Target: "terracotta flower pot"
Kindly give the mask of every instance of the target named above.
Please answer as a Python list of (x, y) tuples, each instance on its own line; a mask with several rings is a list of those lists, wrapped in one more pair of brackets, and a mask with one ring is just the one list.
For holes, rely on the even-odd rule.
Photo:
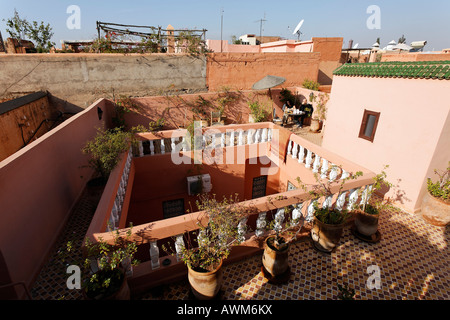
[(264, 252), (262, 257), (262, 261), (264, 268), (264, 272), (268, 272), (271, 277), (277, 277), (284, 274), (288, 271), (289, 267), (288, 260), (288, 255), (289, 247), (287, 244), (282, 250), (277, 250), (273, 245), (273, 241), (275, 240), (275, 236), (270, 236), (265, 241), (264, 248)]
[(313, 225), (311, 231), (311, 237), (315, 248), (322, 252), (331, 253), (338, 245), (343, 232), (343, 230), (345, 223), (337, 224), (336, 225), (330, 224), (326, 224), (320, 221), (314, 216)]
[(436, 226), (445, 226), (450, 224), (450, 204), (434, 197), (427, 192), (424, 196), (421, 210), (421, 214), (424, 220), (429, 223)]
[(357, 232), (365, 236), (370, 237), (378, 231), (379, 212), (378, 214), (370, 214), (365, 212), (361, 210), (356, 210), (354, 211), (355, 217), (355, 225)]
[(320, 121), (317, 119), (313, 119), (313, 118), (311, 119), (310, 130), (312, 132), (318, 132), (320, 128)]
[(212, 271), (208, 272), (204, 272), (196, 271), (188, 267), (188, 278), (191, 288), (192, 292), (197, 299), (202, 300), (210, 300), (215, 298), (219, 292), (222, 284), (222, 260), (219, 265)]

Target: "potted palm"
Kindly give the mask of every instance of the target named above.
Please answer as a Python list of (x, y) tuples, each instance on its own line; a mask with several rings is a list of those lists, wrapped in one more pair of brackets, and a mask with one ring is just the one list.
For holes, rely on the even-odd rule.
[(360, 191), (361, 193), (362, 203), (358, 204), (356, 208), (352, 212), (355, 218), (353, 230), (352, 228), (353, 234), (362, 240), (368, 242), (378, 242), (381, 236), (378, 230), (378, 226), (380, 213), (388, 207), (391, 202), (390, 198), (380, 200), (372, 198), (372, 194), (384, 187), (392, 187), (392, 184), (386, 180), (387, 175), (385, 171), (390, 165), (385, 165), (382, 171), (373, 178), (374, 182), (371, 186), (367, 186), (365, 189)]
[(422, 208), (422, 212), (421, 214), (424, 220), (433, 225), (438, 226), (447, 226), (450, 222), (450, 160), (447, 169), (443, 171), (433, 170), (438, 177), (437, 182), (433, 182), (430, 177), (427, 180), (427, 192), (423, 199)]
[[(130, 241), (131, 231), (131, 227), (124, 231), (116, 230), (112, 232), (113, 236), (113, 244), (108, 243), (102, 239), (95, 243), (86, 238), (84, 246), (84, 251), (83, 260), (77, 264), (82, 272), (83, 281), (82, 286), (84, 298), (88, 300), (130, 300), (130, 292), (127, 281), (127, 276), (132, 273), (132, 267), (139, 263), (134, 258), (137, 248), (136, 243)], [(73, 242), (69, 240), (65, 250), (60, 252), (60, 256), (65, 263), (76, 254)]]
[[(322, 180), (316, 172), (314, 175), (316, 181), (311, 190), (307, 190), (306, 185), (301, 182), (300, 178), (297, 178), (301, 187), (311, 195), (313, 199), (314, 216), (312, 222), (311, 237), (314, 248), (322, 252), (331, 253), (338, 245), (343, 232), (344, 227), (350, 215), (349, 211), (342, 207), (334, 206), (327, 202), (327, 199), (331, 199), (334, 193), (332, 191), (332, 186), (337, 183), (339, 187), (337, 194), (340, 194), (346, 181), (350, 179), (355, 179), (363, 174), (360, 170), (354, 174), (350, 173), (347, 177), (336, 182), (328, 180)], [(321, 207), (319, 207), (318, 202), (319, 198), (324, 198), (325, 200)], [(335, 170), (340, 166), (333, 166), (328, 170), (328, 174), (331, 170)]]
[[(188, 269), (188, 278), (193, 295), (200, 300), (207, 300), (214, 299), (219, 293), (222, 283), (222, 262), (229, 256), (232, 246), (239, 244), (241, 241), (241, 235), (238, 227), (241, 220), (246, 218), (253, 209), (249, 207), (245, 207), (239, 204), (237, 200), (237, 196), (224, 197), (222, 201), (219, 201), (207, 194), (201, 194), (196, 202), (197, 208), (206, 216), (207, 224), (203, 226), (199, 221), (199, 230), (197, 233), (196, 243), (192, 243), (188, 237), (188, 246), (182, 246), (177, 254), (186, 265)], [(167, 247), (163, 247), (164, 251), (169, 251)], [(199, 219), (200, 222), (205, 219)]]

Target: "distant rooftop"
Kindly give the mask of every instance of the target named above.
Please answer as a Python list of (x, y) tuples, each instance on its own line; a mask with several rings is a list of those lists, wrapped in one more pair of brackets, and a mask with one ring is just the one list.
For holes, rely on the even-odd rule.
[(333, 73), (334, 75), (347, 76), (374, 77), (403, 78), (442, 79), (450, 79), (450, 61), (426, 61), (404, 62), (399, 62), (395, 61), (393, 62), (365, 63), (347, 63), (336, 69)]

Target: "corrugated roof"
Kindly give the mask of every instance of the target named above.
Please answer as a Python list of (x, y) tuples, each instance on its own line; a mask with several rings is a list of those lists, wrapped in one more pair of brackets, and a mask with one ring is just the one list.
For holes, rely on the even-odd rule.
[(415, 61), (413, 62), (390, 62), (368, 63), (347, 63), (336, 69), (333, 73), (334, 75), (345, 76), (376, 77), (401, 78), (440, 79), (450, 80), (450, 61)]

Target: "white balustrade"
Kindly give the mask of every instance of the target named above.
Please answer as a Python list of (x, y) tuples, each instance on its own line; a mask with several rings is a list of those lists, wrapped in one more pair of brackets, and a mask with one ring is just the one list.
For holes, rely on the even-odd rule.
[(142, 141), (139, 141), (138, 143), (139, 153), (139, 157), (145, 156), (144, 155), (143, 148), (143, 144)]
[(150, 250), (151, 266), (153, 270), (156, 269), (157, 269), (160, 267), (159, 258), (159, 249), (156, 241), (152, 241), (151, 243), (150, 241)]
[(185, 247), (184, 239), (182, 234), (176, 236), (175, 245), (177, 261), (180, 261), (182, 258), (182, 253)]
[(327, 208), (331, 208), (332, 203), (332, 199), (333, 195), (328, 195), (330, 196), (327, 196), (322, 204), (322, 208), (326, 209)]
[(243, 130), (240, 130), (239, 132), (238, 141), (238, 145), (241, 146), (245, 143), (244, 142)]
[(310, 203), (307, 208), (307, 215), (305, 219), (307, 222), (311, 222), (313, 220), (314, 216), (314, 212), (315, 210), (314, 206), (317, 204), (317, 200), (311, 200)]
[(340, 193), (338, 197), (337, 196), (336, 205), (336, 209), (340, 211), (342, 211), (344, 207), (345, 202), (347, 193), (349, 193), (346, 191), (341, 193)]
[(230, 134), (229, 144), (228, 145), (230, 146), (234, 146), (235, 140), (235, 132), (233, 129)]
[(171, 140), (171, 153), (176, 153), (176, 150), (175, 137), (172, 137)]
[(255, 136), (255, 140), (254, 143), (258, 143), (260, 142), (261, 130), (262, 129), (257, 129), (254, 138)]
[(155, 149), (154, 144), (152, 140), (149, 141), (150, 147), (150, 151), (151, 155), (154, 155), (155, 153)]
[(245, 235), (247, 231), (247, 223), (248, 217), (245, 217), (239, 221), (238, 228), (238, 241), (240, 242), (244, 242), (245, 240)]
[(304, 159), (304, 155), (305, 157), (304, 152), (305, 148), (304, 147), (300, 145), (299, 148), (298, 157), (298, 161), (299, 163), (303, 163)]
[(259, 213), (256, 223), (256, 228), (255, 235), (258, 237), (260, 237), (264, 235), (266, 226), (267, 226), (266, 216), (267, 212), (263, 212)]
[(353, 210), (358, 197), (358, 189), (360, 188), (350, 189), (349, 202), (348, 200), (347, 210)]
[(338, 174), (338, 168), (335, 164), (331, 163), (331, 169), (329, 177), (329, 181), (333, 181), (337, 178)]
[(273, 226), (274, 231), (279, 232), (282, 230), (282, 223), (284, 222), (285, 216), (285, 209), (283, 208), (279, 208), (276, 213), (274, 218), (275, 222), (274, 227)]
[(311, 150), (307, 150), (307, 155), (305, 161), (305, 166), (306, 168), (310, 168), (312, 163), (312, 152)]
[(292, 154), (292, 158), (295, 159), (297, 158), (298, 146), (298, 144), (294, 142), (293, 141)]
[(227, 133), (223, 132), (221, 134), (221, 147), (224, 148), (226, 144), (226, 134)]
[(288, 143), (287, 156), (291, 155), (291, 151), (293, 146), (292, 147), (293, 141), (290, 140)]
[(321, 178), (323, 179), (327, 178), (328, 172), (328, 160), (327, 160), (323, 158), (322, 166), (321, 171)]
[(247, 143), (248, 145), (253, 144), (253, 130), (251, 129), (247, 131)]
[(300, 203), (298, 203), (295, 207), (292, 212), (292, 218), (294, 225), (298, 225), (300, 221), (303, 216), (302, 211), (303, 205), (304, 207), (304, 202)]
[(267, 142), (268, 140), (268, 130), (267, 128), (263, 128), (262, 131), (262, 138), (261, 136), (262, 142)]
[(319, 172), (320, 162), (320, 156), (316, 154), (315, 155), (313, 166), (313, 170), (311, 170), (315, 173), (318, 173)]
[(165, 152), (165, 146), (164, 139), (162, 139), (160, 140), (161, 150), (161, 154), (164, 154)]
[(268, 130), (268, 140), (269, 142), (272, 141), (273, 135), (273, 130), (274, 129), (270, 128)]

